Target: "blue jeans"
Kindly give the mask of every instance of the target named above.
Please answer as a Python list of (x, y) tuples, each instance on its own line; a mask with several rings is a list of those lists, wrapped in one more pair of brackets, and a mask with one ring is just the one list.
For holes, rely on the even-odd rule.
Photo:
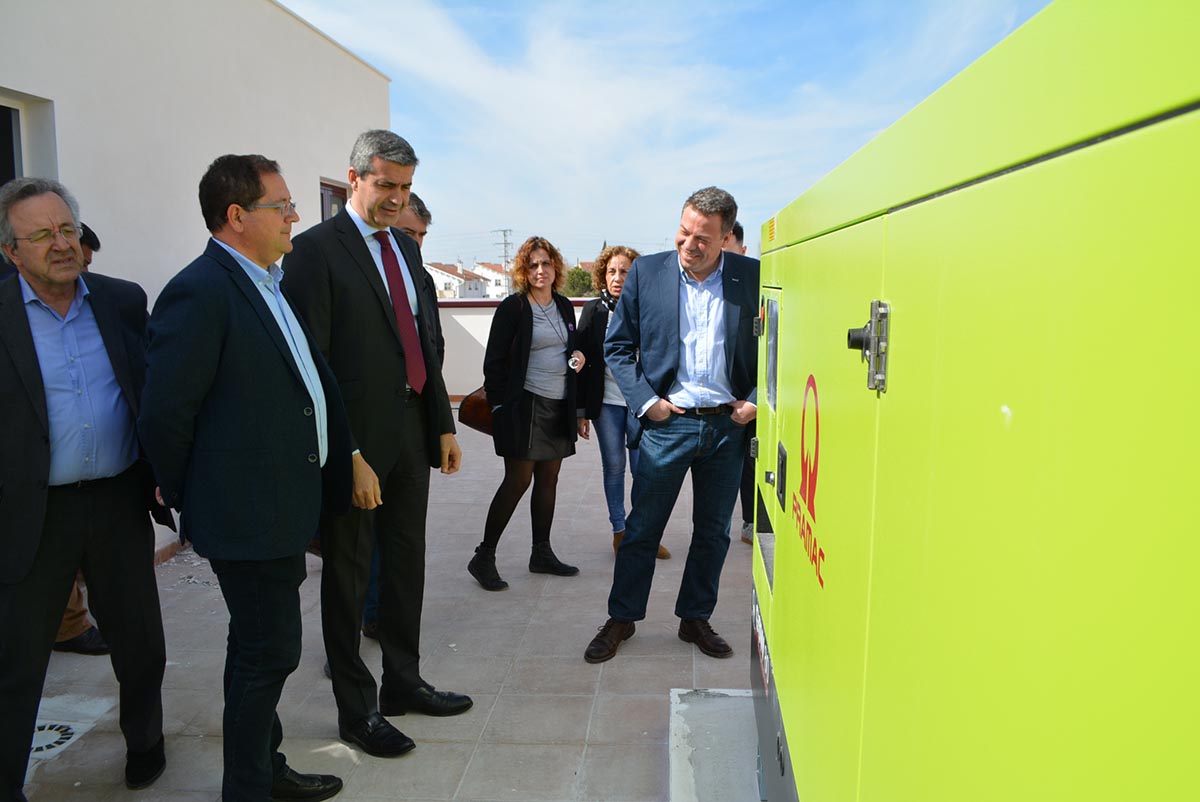
[(729, 545), (729, 525), (739, 488), (746, 441), (746, 427), (734, 423), (727, 414), (693, 418), (674, 415), (657, 424), (643, 418), (644, 429), (639, 449), (641, 453), (635, 479), (639, 497), (629, 517), (626, 534), (619, 547), (608, 605), (610, 617), (627, 622), (644, 619), (654, 571), (657, 550), (686, 474), (691, 470), (693, 487), (692, 537), (674, 613), (682, 619), (709, 619), (716, 605), (720, 575)]
[[(625, 495), (626, 437), (633, 416), (624, 405), (602, 404), (598, 417), (594, 421), (602, 462), (603, 482), (610, 520), (614, 534), (626, 530)], [(639, 455), (638, 449), (628, 449), (628, 457), (631, 471), (636, 477)], [(636, 482), (633, 490), (636, 495)]]

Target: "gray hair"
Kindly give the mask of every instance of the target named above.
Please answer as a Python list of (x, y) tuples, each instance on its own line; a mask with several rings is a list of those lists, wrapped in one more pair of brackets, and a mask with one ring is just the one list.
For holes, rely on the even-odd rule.
[(14, 179), (0, 186), (0, 244), (16, 247), (16, 236), (9, 220), (9, 214), (12, 207), (22, 201), (47, 193), (57, 194), (69, 206), (76, 228), (80, 225), (79, 204), (66, 187), (57, 181), (41, 178), (28, 177)]
[(432, 215), (423, 201), (416, 193), (410, 193), (409, 197), (408, 206), (417, 217), (427, 226), (432, 225)]
[(722, 221), (721, 232), (723, 236), (729, 234), (737, 220), (738, 206), (732, 195), (726, 191), (714, 186), (710, 186), (696, 191), (689, 196), (683, 207), (684, 211), (690, 206), (696, 211), (704, 215), (719, 215)]
[(393, 132), (383, 129), (373, 129), (361, 133), (355, 143), (350, 156), (350, 166), (359, 176), (371, 174), (372, 170), (372, 162), (375, 157), (404, 166), (417, 166), (418, 159), (411, 145), (404, 139)]

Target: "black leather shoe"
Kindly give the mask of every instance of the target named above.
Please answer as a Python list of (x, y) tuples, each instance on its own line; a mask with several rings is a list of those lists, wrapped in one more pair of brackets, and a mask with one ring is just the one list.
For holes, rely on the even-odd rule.
[(609, 660), (615, 655), (620, 644), (632, 636), (636, 628), (634, 622), (610, 618), (599, 630), (597, 634), (589, 644), (585, 652), (585, 661), (589, 663), (600, 663)]
[(164, 772), (166, 764), (164, 743), (164, 739), (160, 737), (159, 742), (151, 749), (141, 752), (128, 751), (125, 772), (125, 783), (128, 788), (134, 790), (145, 788), (152, 784)]
[(381, 691), (379, 701), (380, 712), (386, 716), (403, 715), (408, 712), (419, 713), (432, 716), (451, 716), (463, 713), (472, 707), (474, 701), (468, 696), (451, 692), (438, 691), (426, 683), (413, 689), (394, 694)]
[(96, 627), (92, 626), (83, 633), (73, 638), (55, 643), (53, 647), (54, 651), (65, 652), (70, 652), (87, 655), (102, 655), (110, 653), (110, 648)]
[(542, 573), (560, 576), (573, 576), (579, 573), (578, 567), (564, 563), (555, 555), (549, 541), (533, 543), (529, 564), (529, 570), (533, 573)]
[(286, 765), (282, 772), (273, 779), (270, 795), (271, 802), (290, 800), (303, 800), (307, 802), (317, 802), (331, 798), (342, 790), (343, 784), (341, 779), (333, 775), (304, 774), (298, 773)]
[(497, 570), (495, 560), (495, 547), (490, 548), (480, 544), (475, 550), (475, 555), (468, 564), (468, 571), (486, 591), (502, 591), (508, 588), (509, 584), (500, 577)]
[(375, 640), (379, 640), (379, 625), (378, 621), (364, 621), (361, 630), (363, 636)]
[(733, 655), (733, 650), (725, 640), (714, 631), (706, 620), (698, 619), (691, 620), (681, 620), (678, 636), (683, 641), (695, 644), (704, 654), (718, 658), (726, 658)]
[(388, 722), (378, 711), (351, 725), (339, 724), (339, 734), (342, 740), (357, 746), (370, 755), (377, 757), (397, 757), (414, 749), (415, 745), (411, 739)]

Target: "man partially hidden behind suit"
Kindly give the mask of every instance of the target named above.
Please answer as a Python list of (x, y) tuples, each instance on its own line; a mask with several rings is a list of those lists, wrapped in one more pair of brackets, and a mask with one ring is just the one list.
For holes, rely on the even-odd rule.
[(153, 566), (154, 536), (148, 511), (173, 528), (171, 513), (155, 503), (153, 477), (141, 456), (135, 423), (145, 371), (146, 295), (137, 284), (92, 273), (83, 278), (78, 204), (61, 183), (22, 177), (0, 187), (0, 245), (19, 273), (0, 281), (0, 705), (4, 723), (0, 730), (0, 799), (20, 801), (51, 647), (77, 571), (81, 567), (89, 587), (93, 612), (110, 643), (113, 668), (120, 686), (120, 725), (127, 744), (126, 783), (131, 789), (149, 786), (165, 769), (161, 693), (165, 661), (164, 634)]
[(635, 623), (645, 617), (658, 546), (687, 472), (691, 471), (694, 494), (693, 534), (674, 612), (681, 619), (678, 636), (712, 657), (730, 657), (734, 651), (708, 624), (717, 602), (720, 575), (729, 545), (729, 524), (739, 487), (747, 426), (756, 416), (757, 347), (752, 328), (758, 313), (759, 261), (723, 251), (736, 220), (737, 205), (730, 194), (713, 186), (694, 192), (684, 204), (674, 250), (636, 259), (627, 278), (606, 337), (604, 357), (641, 427), (640, 456), (637, 472), (638, 499), (628, 519), (626, 535), (619, 546), (608, 605), (609, 618), (585, 650), (585, 660), (594, 664), (613, 658), (621, 642), (634, 635)]
[(298, 664), (301, 652), (300, 586), (306, 575), (305, 548), (315, 533), (322, 508), (335, 513), (348, 508), (351, 481), (349, 434), (335, 379), (280, 286), (279, 257), (291, 249), (290, 230), (299, 217), (277, 163), (259, 155), (216, 158), (199, 183), (200, 206), (211, 237), (204, 253), (173, 278), (160, 295), (150, 320), (147, 377), (139, 428), (168, 504), (181, 510), (181, 522), (197, 553), (210, 559), (230, 615), (224, 685), (223, 802), (326, 799), (341, 791), (342, 781), (334, 776), (298, 774), (279, 752), (283, 732), (276, 710), (285, 681)]
[[(374, 756), (393, 757), (409, 750), (413, 743), (382, 716), (411, 712), (452, 716), (467, 710), (472, 702), (467, 696), (436, 690), (419, 675), (420, 628), (425, 569), (425, 529), (431, 466), (449, 475), (459, 469), (461, 455), (441, 369), (444, 350), (435, 286), (423, 266), (417, 243), (394, 226), (409, 197), (417, 158), (408, 142), (387, 130), (370, 130), (359, 136), (352, 150), (348, 174), (353, 196), (340, 214), (298, 235), (287, 259), (285, 284), (337, 377), (345, 402), (354, 441), (354, 508), (349, 515), (322, 518), (322, 623), (342, 738)], [(377, 697), (375, 680), (359, 655), (361, 612), (376, 535), (381, 558), (379, 638), (383, 654), (383, 676)]]

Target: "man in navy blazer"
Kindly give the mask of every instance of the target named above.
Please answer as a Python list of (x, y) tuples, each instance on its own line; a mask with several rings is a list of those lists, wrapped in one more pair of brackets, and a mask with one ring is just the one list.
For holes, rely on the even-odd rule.
[(200, 182), (200, 205), (212, 237), (204, 253), (167, 283), (150, 320), (147, 377), (138, 425), (167, 503), (181, 510), (184, 531), (215, 571), (231, 618), (224, 681), (224, 771), (221, 797), (228, 802), (327, 798), (341, 791), (341, 780), (330, 775), (302, 775), (289, 768), (279, 748), (283, 735), (276, 708), (286, 678), (298, 665), (301, 652), (300, 585), (306, 575), (305, 548), (316, 532), (321, 511), (342, 512), (349, 507), (351, 481), (349, 428), (335, 378), (280, 287), (279, 258), (291, 249), (290, 230), (298, 216), (277, 163), (260, 156), (227, 155), (214, 161)]
[(120, 723), (127, 745), (126, 784), (133, 789), (150, 785), (165, 769), (161, 693), (166, 651), (154, 571), (154, 535), (147, 509), (163, 524), (173, 526), (172, 514), (154, 501), (154, 480), (137, 442), (135, 422), (144, 375), (146, 295), (138, 284), (93, 273), (82, 276), (79, 211), (75, 198), (58, 181), (20, 177), (0, 187), (0, 244), (20, 273), (0, 281), (0, 711), (0, 799), (20, 801), (51, 647), (78, 568), (84, 569), (94, 613), (111, 645), (113, 667), (120, 686)]
[(691, 470), (694, 492), (693, 533), (675, 610), (681, 620), (678, 636), (712, 657), (730, 657), (733, 649), (708, 625), (717, 601), (720, 574), (728, 548), (730, 518), (738, 491), (747, 426), (756, 415), (757, 346), (752, 329), (758, 314), (759, 261), (723, 251), (737, 217), (737, 205), (730, 194), (713, 186), (694, 192), (684, 204), (674, 250), (636, 259), (627, 278), (606, 337), (605, 359), (640, 426), (640, 457), (637, 473), (638, 501), (627, 520), (627, 532), (619, 547), (608, 605), (610, 618), (587, 648), (584, 659), (595, 664), (613, 658), (621, 642), (633, 635), (636, 621), (644, 619), (659, 544), (686, 474)]

